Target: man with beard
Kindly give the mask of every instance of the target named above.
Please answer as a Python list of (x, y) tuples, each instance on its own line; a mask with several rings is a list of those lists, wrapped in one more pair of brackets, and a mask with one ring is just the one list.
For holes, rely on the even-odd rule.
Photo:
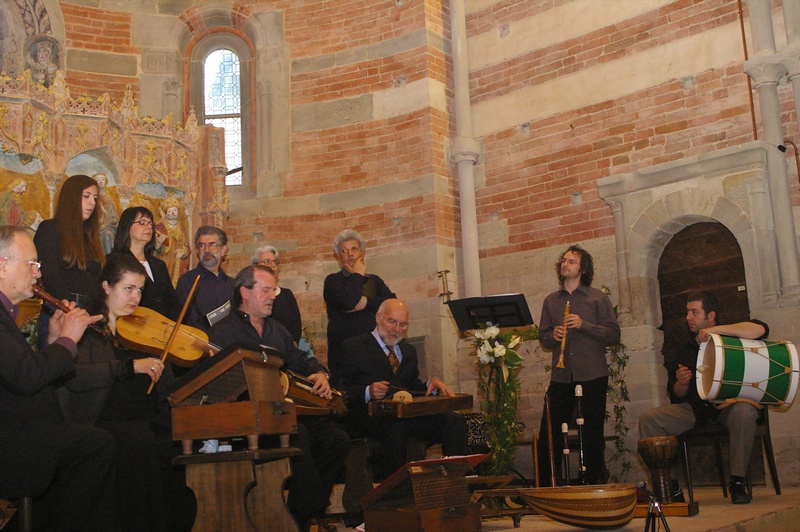
[[(671, 404), (649, 409), (641, 415), (639, 421), (639, 438), (673, 435), (678, 435), (694, 427), (702, 427), (716, 422), (726, 427), (729, 432), (730, 495), (732, 504), (748, 504), (751, 499), (744, 482), (754, 442), (757, 419), (759, 415), (757, 407), (746, 400), (718, 405), (702, 400), (699, 395), (696, 382), (697, 361), (699, 345), (708, 340), (711, 333), (752, 340), (761, 340), (769, 336), (768, 324), (755, 319), (733, 323), (720, 322), (721, 305), (715, 294), (709, 291), (694, 291), (687, 294), (686, 313), (686, 322), (690, 335), (672, 360), (664, 362), (668, 372), (667, 389)], [(673, 478), (672, 490), (681, 496), (682, 492)]]
[(419, 378), (418, 359), (415, 347), (402, 339), (409, 325), (409, 312), (405, 303), (397, 299), (387, 299), (378, 308), (375, 319), (376, 325), (373, 331), (344, 341), (341, 375), (343, 390), (348, 398), (348, 429), (353, 437), (369, 436), (379, 441), (379, 448), (373, 462), (376, 479), (383, 479), (406, 463), (407, 442), (411, 436), (432, 444), (441, 442), (443, 454), (449, 456), (468, 455), (466, 419), (462, 415), (451, 412), (405, 419), (368, 416), (368, 402), (387, 398), (400, 389), (432, 395), (440, 394), (452, 397), (455, 393), (439, 378), (431, 376), (425, 384)]
[(176, 292), (181, 305), (185, 304), (196, 278), (200, 278), (191, 303), (184, 318), (183, 323), (208, 332), (212, 324), (226, 315), (230, 310), (230, 303), (234, 289), (234, 280), (225, 273), (221, 266), (228, 252), (226, 232), (216, 227), (205, 225), (197, 230), (194, 239), (194, 244), (199, 263), (197, 267), (183, 274), (178, 280)]
[[(264, 345), (279, 350), (283, 356), (283, 367), (305, 377), (313, 384), (311, 392), (328, 400), (332, 395), (327, 370), (315, 357), (310, 357), (296, 346), (289, 331), (279, 322), (271, 317), (278, 284), (274, 272), (266, 266), (257, 264), (249, 266), (240, 271), (234, 282), (233, 303), (234, 308), (228, 315), (213, 326), (209, 333), (209, 340), (222, 348), (238, 343), (249, 345)], [(341, 471), (350, 446), (350, 439), (346, 433), (335, 425), (329, 417), (319, 416), (305, 416), (298, 419), (298, 433), (292, 444), (302, 450), (302, 455), (292, 459), (293, 475), (288, 482), (288, 507), (304, 530), (313, 530), (318, 532), (335, 531), (335, 527), (329, 525), (325, 522), (324, 515), (332, 488)]]
[[(546, 297), (543, 303), (539, 332), (541, 345), (552, 351), (551, 379), (548, 389), (552, 427), (557, 430), (565, 423), (571, 422), (575, 405), (575, 387), (581, 384), (583, 391), (582, 411), (585, 422), (584, 429), (585, 482), (589, 484), (603, 483), (606, 478), (604, 428), (606, 399), (608, 380), (608, 367), (605, 354), (607, 345), (619, 342), (621, 332), (611, 301), (602, 291), (591, 287), (594, 271), (593, 257), (580, 246), (572, 245), (564, 252), (555, 266), (560, 288)], [(543, 437), (539, 439), (539, 468), (541, 485), (549, 485), (551, 477), (548, 443), (548, 439)], [(561, 457), (563, 445), (562, 438), (553, 438), (554, 456)], [(543, 412), (540, 434), (547, 434), (546, 418)], [(563, 349), (564, 368), (556, 367)], [(555, 475), (559, 477), (561, 461), (557, 459)], [(570, 311), (564, 314), (568, 303)]]

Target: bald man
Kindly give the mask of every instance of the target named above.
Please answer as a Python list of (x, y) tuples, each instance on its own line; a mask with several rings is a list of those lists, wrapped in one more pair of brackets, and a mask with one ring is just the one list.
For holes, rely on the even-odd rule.
[(409, 326), (409, 311), (405, 303), (398, 299), (388, 299), (381, 304), (376, 314), (376, 326), (372, 332), (354, 337), (344, 342), (341, 372), (336, 376), (348, 398), (348, 429), (353, 437), (369, 436), (380, 441), (379, 453), (373, 460), (376, 480), (384, 478), (405, 464), (408, 439), (413, 436), (430, 444), (441, 443), (444, 455), (457, 456), (468, 454), (466, 422), (464, 416), (451, 412), (407, 419), (397, 419), (368, 416), (368, 402), (387, 398), (398, 389), (434, 395), (455, 396), (454, 392), (439, 378), (431, 377), (425, 382), (420, 381), (416, 349), (403, 338)]

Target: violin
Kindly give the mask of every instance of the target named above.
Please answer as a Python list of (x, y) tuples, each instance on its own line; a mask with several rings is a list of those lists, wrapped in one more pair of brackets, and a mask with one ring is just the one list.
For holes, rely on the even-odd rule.
[[(119, 317), (116, 322), (116, 332), (118, 341), (126, 347), (158, 356), (162, 355), (165, 348), (176, 327), (175, 322), (155, 311), (146, 307), (138, 306), (131, 315)], [(204, 355), (218, 352), (220, 348), (210, 343), (205, 331), (191, 326), (179, 324), (177, 333), (168, 353), (172, 362), (182, 366), (194, 366)]]

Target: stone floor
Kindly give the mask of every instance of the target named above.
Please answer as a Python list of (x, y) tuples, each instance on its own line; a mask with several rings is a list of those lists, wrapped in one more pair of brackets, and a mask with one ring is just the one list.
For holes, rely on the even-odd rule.
[[(754, 488), (754, 500), (748, 505), (732, 505), (729, 499), (724, 499), (719, 487), (695, 488), (695, 498), (699, 503), (699, 513), (692, 517), (666, 517), (667, 524), (672, 532), (795, 532), (800, 531), (800, 487), (783, 488), (782, 495), (778, 496), (771, 487), (758, 486)], [(482, 530), (495, 532), (508, 531), (523, 532), (527, 531), (548, 532), (558, 532), (577, 529), (538, 515), (528, 515), (521, 519), (520, 528), (514, 528), (511, 518), (487, 520), (482, 521)], [(645, 526), (645, 518), (636, 518), (625, 526), (617, 530), (630, 531), (643, 531)], [(345, 527), (340, 523), (335, 523), (340, 531), (351, 531), (355, 529)]]

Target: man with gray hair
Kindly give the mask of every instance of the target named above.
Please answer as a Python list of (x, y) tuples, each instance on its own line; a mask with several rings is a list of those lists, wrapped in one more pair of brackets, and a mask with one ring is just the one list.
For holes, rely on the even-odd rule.
[(333, 248), (341, 267), (341, 271), (328, 275), (325, 280), (323, 294), (328, 316), (327, 336), (328, 342), (328, 362), (334, 379), (338, 378), (338, 372), (342, 362), (342, 343), (352, 337), (371, 332), (375, 326), (375, 315), (384, 300), (397, 298), (380, 277), (368, 273), (364, 260), (365, 242), (361, 235), (352, 229), (348, 229), (337, 234), (333, 243)]
[(195, 250), (199, 261), (198, 265), (181, 276), (176, 287), (176, 292), (181, 305), (185, 304), (196, 278), (200, 277), (193, 299), (182, 322), (207, 332), (213, 323), (230, 313), (230, 300), (233, 294), (234, 279), (228, 276), (221, 267), (228, 251), (226, 233), (221, 229), (213, 226), (205, 225), (197, 229), (194, 239)]
[(69, 311), (56, 310), (50, 321), (46, 346), (40, 350), (32, 349), (15, 321), (19, 313), (19, 303), (33, 296), (33, 286), (41, 276), (36, 247), (24, 228), (0, 225), (0, 344), (3, 348), (0, 358), (0, 498), (34, 497), (33, 529), (41, 530), (109, 530), (113, 522), (113, 479), (111, 471), (114, 448), (112, 436), (99, 428), (65, 422), (52, 384), (75, 371), (74, 359), (78, 351), (77, 344), (87, 327), (101, 319), (69, 303)]

